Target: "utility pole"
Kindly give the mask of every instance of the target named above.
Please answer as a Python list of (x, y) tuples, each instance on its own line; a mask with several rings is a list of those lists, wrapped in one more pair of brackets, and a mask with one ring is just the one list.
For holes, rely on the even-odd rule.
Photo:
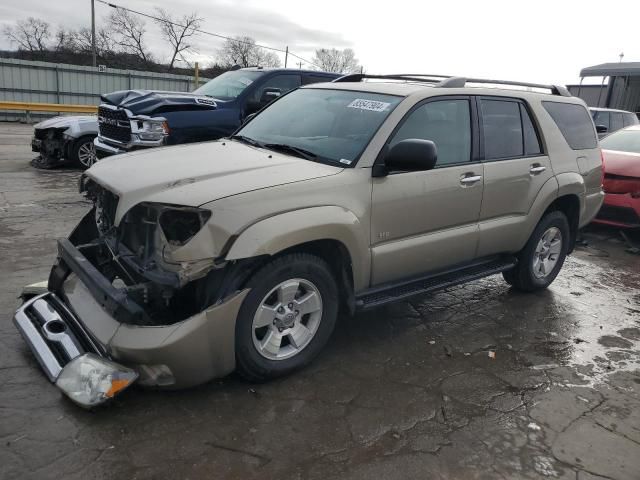
[(287, 68), (288, 54), (288, 46), (286, 46), (285, 54), (284, 67), (285, 68)]
[(622, 51), (619, 55), (620, 61), (619, 59), (619, 63), (622, 63), (622, 61), (624, 57), (624, 53)]
[(95, 31), (95, 0), (91, 0), (91, 19), (92, 41), (92, 47), (93, 63), (93, 67), (97, 66), (96, 52)]
[(299, 67), (299, 69), (302, 69), (303, 62), (301, 61), (300, 61), (296, 63)]

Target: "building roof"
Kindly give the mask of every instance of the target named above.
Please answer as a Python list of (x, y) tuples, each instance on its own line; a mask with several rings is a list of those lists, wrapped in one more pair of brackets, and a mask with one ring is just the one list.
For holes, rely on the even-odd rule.
[(640, 62), (618, 62), (616, 63), (606, 63), (588, 67), (582, 69), (580, 73), (580, 77), (599, 76), (640, 76)]

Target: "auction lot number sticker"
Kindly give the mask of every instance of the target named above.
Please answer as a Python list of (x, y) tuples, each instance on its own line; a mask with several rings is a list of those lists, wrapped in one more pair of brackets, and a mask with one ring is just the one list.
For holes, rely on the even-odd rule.
[(379, 112), (386, 110), (389, 107), (390, 103), (378, 101), (363, 99), (355, 99), (346, 107)]

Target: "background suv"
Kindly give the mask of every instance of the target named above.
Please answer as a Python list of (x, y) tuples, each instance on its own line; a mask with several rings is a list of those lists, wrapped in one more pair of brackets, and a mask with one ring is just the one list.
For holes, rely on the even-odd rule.
[(607, 135), (625, 127), (638, 124), (640, 123), (635, 113), (621, 110), (591, 107), (593, 108), (589, 108), (600, 139)]

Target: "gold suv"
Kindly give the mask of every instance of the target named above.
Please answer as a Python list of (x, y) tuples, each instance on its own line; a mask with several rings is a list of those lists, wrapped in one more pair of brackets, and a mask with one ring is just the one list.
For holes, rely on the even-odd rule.
[(299, 88), (277, 99), (248, 121), (231, 137), (217, 141), (136, 152), (98, 163), (84, 173), (80, 189), (96, 204), (68, 238), (59, 241), (59, 258), (51, 273), (46, 291), (27, 300), (14, 319), (50, 378), (80, 405), (101, 403), (135, 380), (144, 385), (177, 388), (198, 384), (237, 370), (252, 381), (284, 375), (310, 362), (330, 339), (341, 305), (352, 313), (500, 272), (515, 289), (530, 291), (546, 288), (554, 280), (574, 245), (578, 229), (593, 219), (603, 200), (601, 154), (594, 125), (584, 103), (557, 86), (422, 75), (357, 75)]

